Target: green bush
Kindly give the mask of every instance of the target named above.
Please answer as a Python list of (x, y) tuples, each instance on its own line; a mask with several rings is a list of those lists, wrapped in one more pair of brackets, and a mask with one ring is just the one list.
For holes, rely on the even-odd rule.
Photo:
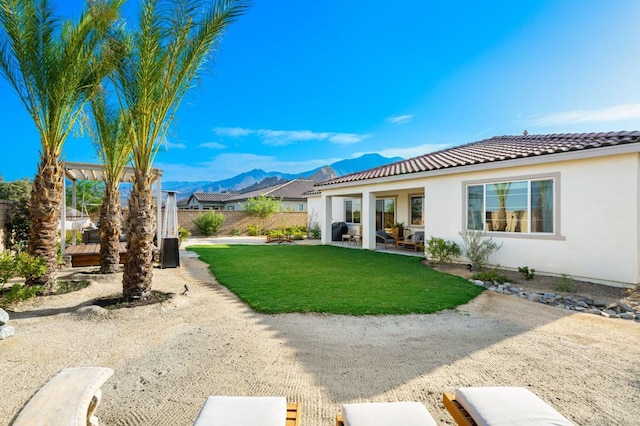
[(563, 274), (562, 276), (557, 278), (554, 287), (553, 285), (553, 290), (557, 292), (561, 292), (574, 293), (576, 292), (576, 287), (572, 279), (568, 275)]
[(317, 222), (313, 222), (315, 223), (312, 223), (309, 229), (309, 234), (311, 238), (316, 239), (320, 239), (321, 237), (321, 228), (319, 223)]
[(233, 228), (230, 231), (231, 236), (239, 236), (241, 235), (241, 231), (239, 229)]
[(255, 224), (251, 224), (247, 226), (247, 234), (250, 236), (256, 236), (260, 235), (260, 226)]
[(216, 234), (219, 230), (224, 220), (224, 214), (218, 213), (212, 211), (207, 213), (199, 215), (195, 218), (193, 222), (201, 233), (205, 236), (210, 236)]
[(178, 236), (179, 242), (182, 242), (187, 239), (190, 235), (191, 237), (191, 232), (187, 229), (179, 225), (178, 226)]
[(474, 271), (480, 271), (488, 265), (488, 260), (490, 255), (501, 247), (502, 243), (499, 244), (495, 243), (491, 237), (487, 237), (485, 233), (481, 231), (473, 231), (469, 230), (461, 234), (466, 255), (470, 262)]
[(528, 266), (524, 266), (522, 267), (518, 267), (518, 272), (522, 273), (524, 277), (527, 281), (531, 280), (535, 278), (535, 269), (531, 268), (530, 270)]
[(14, 303), (26, 300), (30, 298), (34, 297), (42, 292), (42, 286), (24, 286), (20, 284), (15, 284), (1, 294), (0, 299), (0, 306), (6, 307)]
[(12, 254), (9, 252), (0, 253), (0, 290), (11, 279), (17, 277), (40, 277), (46, 273), (46, 265), (44, 259), (31, 256), (31, 255), (26, 252), (20, 252), (16, 254)]
[(479, 272), (478, 272), (472, 276), (473, 279), (478, 280), (485, 282), (496, 282), (502, 284), (508, 281), (508, 278), (504, 275), (500, 274), (496, 268)]
[(447, 241), (441, 238), (431, 237), (427, 242), (426, 251), (430, 259), (433, 259), (442, 263), (447, 263), (461, 255), (461, 250), (457, 243), (451, 241)]

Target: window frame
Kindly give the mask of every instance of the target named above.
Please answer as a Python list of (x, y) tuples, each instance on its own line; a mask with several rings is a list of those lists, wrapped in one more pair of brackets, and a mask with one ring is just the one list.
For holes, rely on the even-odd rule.
[[(362, 203), (361, 199), (355, 198), (349, 198), (344, 200), (344, 204), (345, 222), (353, 224), (360, 224), (362, 216)], [(350, 215), (351, 217), (348, 216), (349, 209), (347, 207), (348, 202), (351, 204)], [(355, 202), (359, 203), (359, 209), (354, 209)], [(359, 212), (356, 219), (356, 212)]]
[[(424, 194), (409, 194), (409, 222), (408, 226), (424, 227), (425, 223), (424, 217), (425, 215), (424, 206), (424, 202), (425, 198)], [(413, 198), (419, 198), (422, 200), (421, 207), (421, 219), (419, 224), (413, 224)]]
[[(560, 172), (545, 173), (511, 176), (506, 176), (493, 178), (462, 181), (462, 215), (461, 226), (462, 232), (474, 231), (468, 228), (468, 188), (471, 186), (478, 186), (483, 185), (482, 215), (483, 221), (483, 232), (492, 237), (531, 239), (564, 240), (565, 238), (561, 232), (561, 190), (561, 176)], [(530, 232), (531, 225), (529, 218), (528, 222), (528, 232), (524, 233), (518, 232), (492, 231), (486, 231), (486, 185), (498, 183), (503, 183), (525, 181), (527, 182), (527, 209), (529, 217), (531, 217), (531, 181), (553, 180), (553, 189), (552, 193), (553, 201), (553, 232)]]

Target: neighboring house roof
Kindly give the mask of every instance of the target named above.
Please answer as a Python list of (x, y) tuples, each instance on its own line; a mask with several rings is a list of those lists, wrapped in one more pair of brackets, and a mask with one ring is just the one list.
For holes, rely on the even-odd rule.
[(352, 174), (346, 175), (318, 183), (316, 186), (320, 186), (378, 178), (437, 170), (537, 156), (627, 144), (632, 144), (640, 142), (640, 131), (625, 132), (532, 135), (499, 136), (431, 153)]
[(190, 198), (189, 201), (193, 198), (199, 202), (224, 202), (231, 198), (232, 198), (238, 195), (234, 193), (214, 193), (194, 192)]
[(256, 190), (241, 194), (233, 193), (193, 193), (192, 197), (199, 202), (215, 202), (226, 203), (230, 202), (243, 201), (253, 197), (257, 197), (261, 195), (271, 197), (285, 201), (306, 200), (307, 197), (305, 193), (314, 189), (315, 181), (304, 179), (295, 179), (290, 181), (269, 187)]
[(232, 200), (235, 201), (245, 200), (252, 197), (257, 197), (261, 195), (283, 200), (304, 200), (308, 197), (303, 193), (313, 189), (316, 182), (305, 179), (295, 179), (284, 183), (246, 193), (236, 195)]

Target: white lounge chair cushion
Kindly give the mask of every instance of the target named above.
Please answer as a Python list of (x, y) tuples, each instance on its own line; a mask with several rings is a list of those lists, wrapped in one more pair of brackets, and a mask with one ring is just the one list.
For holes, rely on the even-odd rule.
[(344, 404), (342, 410), (343, 419), (345, 426), (387, 426), (391, 425), (414, 426), (436, 426), (436, 423), (423, 404), (416, 402), (390, 402), (388, 403), (362, 403)]
[(193, 426), (237, 426), (241, 425), (252, 426), (284, 426), (286, 422), (287, 405), (285, 397), (250, 397), (228, 396), (208, 396)]
[(511, 426), (558, 425), (574, 425), (551, 406), (527, 389), (520, 387), (464, 387), (456, 389), (455, 398), (476, 422), (480, 426), (490, 425), (494, 426), (507, 425)]

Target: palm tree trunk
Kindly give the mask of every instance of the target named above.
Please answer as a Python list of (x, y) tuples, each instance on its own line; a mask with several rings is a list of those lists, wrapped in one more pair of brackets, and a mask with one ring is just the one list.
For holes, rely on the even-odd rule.
[(39, 277), (29, 276), (26, 280), (26, 285), (43, 285), (45, 292), (51, 292), (55, 281), (55, 272), (57, 267), (59, 232), (58, 222), (60, 217), (63, 188), (64, 171), (56, 155), (50, 154), (43, 157), (37, 173), (34, 179), (29, 207), (30, 227), (28, 246), (28, 250), (31, 255), (45, 259), (47, 270), (45, 274)]
[(123, 282), (123, 297), (127, 300), (145, 299), (149, 296), (152, 282), (153, 266), (153, 240), (156, 228), (156, 219), (151, 184), (151, 176), (140, 170), (136, 170), (132, 190), (129, 201), (129, 215), (127, 221), (127, 241), (128, 251), (124, 269)]
[(120, 193), (116, 185), (115, 189), (108, 184), (105, 189), (105, 195), (100, 212), (100, 226), (99, 230), (100, 236), (100, 274), (111, 274), (119, 271), (120, 247), (120, 238), (122, 227), (122, 215), (120, 207)]

